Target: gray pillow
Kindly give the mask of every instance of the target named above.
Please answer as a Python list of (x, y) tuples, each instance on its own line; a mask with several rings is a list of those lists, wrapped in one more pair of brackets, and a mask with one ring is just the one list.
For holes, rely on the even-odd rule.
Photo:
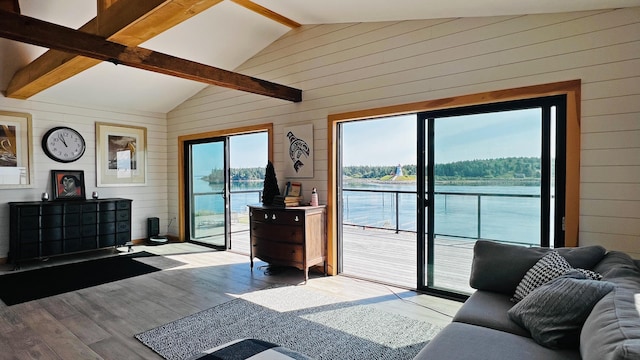
[(521, 301), (512, 307), (508, 312), (509, 317), (518, 324), (530, 331), (532, 338), (538, 343), (551, 349), (574, 347), (578, 347), (581, 328), (596, 303), (608, 293), (614, 289), (614, 284), (610, 282), (586, 279), (583, 273), (573, 270), (568, 273), (549, 282), (539, 287), (530, 293)]
[[(513, 295), (517, 286), (527, 272), (536, 262), (553, 249), (538, 247), (528, 247), (517, 245), (504, 244), (493, 241), (479, 240), (475, 245), (470, 280), (470, 285), (474, 289), (497, 292), (509, 295)], [(556, 250), (575, 268), (592, 269), (603, 257), (606, 251), (602, 246), (587, 246), (574, 248), (557, 248)]]
[[(550, 251), (531, 268), (527, 272), (516, 288), (515, 293), (511, 299), (514, 303), (522, 300), (525, 296), (538, 287), (572, 270), (574, 270), (567, 260), (556, 251)], [(601, 275), (590, 270), (576, 269), (590, 279), (595, 280), (601, 280)]]

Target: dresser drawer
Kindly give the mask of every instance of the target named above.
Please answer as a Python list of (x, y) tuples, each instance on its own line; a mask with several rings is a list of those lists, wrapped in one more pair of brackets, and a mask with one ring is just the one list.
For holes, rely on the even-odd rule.
[(103, 211), (99, 213), (99, 220), (101, 223), (104, 222), (114, 222), (116, 219), (116, 215), (115, 211)]
[(130, 216), (129, 214), (129, 210), (118, 210), (116, 213), (116, 217), (117, 221), (125, 221), (129, 220)]
[(302, 225), (304, 222), (304, 212), (300, 211), (289, 211), (273, 209), (252, 209), (252, 220), (267, 223), (279, 224), (296, 225)]
[(117, 209), (129, 209), (130, 207), (130, 201), (118, 201), (116, 204)]
[(304, 242), (304, 236), (303, 227), (299, 226), (295, 226), (274, 224), (251, 223), (251, 234), (259, 238), (269, 238), (271, 241), (286, 242), (301, 244)]
[(116, 210), (116, 203), (114, 202), (101, 202), (103, 203), (99, 203), (99, 209), (101, 212), (104, 211), (111, 211)]
[(46, 215), (48, 216), (43, 216), (41, 219), (41, 224), (42, 228), (48, 228), (61, 227), (63, 224), (63, 220), (62, 215)]
[(261, 239), (253, 239), (252, 243), (254, 256), (255, 256), (267, 262), (277, 262), (285, 264), (295, 263), (302, 264), (303, 260), (303, 249), (302, 245), (294, 245), (283, 243), (259, 241)]
[(21, 208), (19, 208), (19, 213), (21, 217), (32, 216), (39, 216), (40, 212), (40, 207), (38, 206), (25, 206)]
[(80, 213), (81, 209), (82, 209), (82, 205), (78, 204), (68, 204), (65, 206), (64, 213), (67, 214), (75, 214)]
[(30, 216), (26, 216), (28, 217), (20, 217), (19, 222), (20, 228), (25, 229), (38, 229), (40, 226), (40, 217)]

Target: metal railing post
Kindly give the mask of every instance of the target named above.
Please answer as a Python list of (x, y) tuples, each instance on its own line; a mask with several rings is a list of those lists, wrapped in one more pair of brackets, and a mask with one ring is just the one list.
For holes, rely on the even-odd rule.
[(398, 234), (399, 232), (399, 193), (397, 192), (395, 192), (395, 199), (396, 205), (395, 207), (396, 223), (395, 233)]
[(477, 204), (478, 208), (477, 213), (477, 239), (480, 239), (481, 237), (481, 201), (482, 195), (477, 195)]

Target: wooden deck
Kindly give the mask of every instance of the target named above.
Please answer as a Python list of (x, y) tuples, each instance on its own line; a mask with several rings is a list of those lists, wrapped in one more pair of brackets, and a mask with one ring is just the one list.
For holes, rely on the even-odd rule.
[[(391, 230), (386, 230), (349, 226), (345, 226), (343, 230), (343, 275), (351, 276), (364, 279), (411, 289), (415, 289), (417, 284), (417, 257), (416, 234), (409, 232), (401, 232), (397, 234)], [(475, 240), (470, 239), (460, 239), (448, 237), (437, 237), (434, 252), (435, 263), (433, 288), (449, 290), (469, 294), (474, 290), (468, 286)], [(232, 251), (249, 255), (249, 235), (248, 224), (240, 221), (232, 224), (232, 233), (231, 237)]]

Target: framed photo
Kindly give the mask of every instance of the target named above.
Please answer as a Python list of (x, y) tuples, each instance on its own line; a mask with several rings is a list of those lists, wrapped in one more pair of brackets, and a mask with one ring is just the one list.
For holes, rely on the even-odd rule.
[(133, 126), (96, 122), (96, 175), (98, 187), (133, 186), (141, 186), (146, 185), (146, 173), (147, 147), (146, 128)]
[(285, 177), (290, 178), (312, 178), (314, 174), (313, 168), (314, 164), (313, 147), (313, 124), (302, 125), (284, 128), (284, 137), (283, 141), (284, 147), (283, 151), (284, 155), (285, 173)]
[(288, 182), (286, 191), (285, 196), (294, 196), (296, 197), (301, 196), (301, 188), (302, 184), (299, 182)]
[(52, 188), (52, 200), (72, 200), (85, 199), (85, 192), (84, 171), (80, 170), (51, 170)]
[(0, 189), (21, 188), (32, 187), (34, 172), (33, 168), (32, 126), (32, 118), (30, 114), (24, 113), (0, 111)]

